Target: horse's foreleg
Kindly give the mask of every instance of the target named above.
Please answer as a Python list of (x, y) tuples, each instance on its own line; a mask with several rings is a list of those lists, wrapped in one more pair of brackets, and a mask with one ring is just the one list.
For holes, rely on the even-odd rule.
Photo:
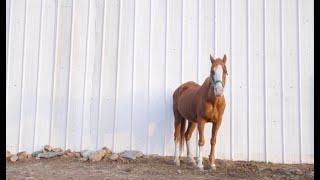
[(212, 135), (210, 145), (211, 143), (211, 149), (209, 157), (209, 162), (212, 169), (214, 170), (216, 169), (215, 162), (215, 149), (217, 134), (219, 128), (221, 123), (221, 120), (216, 123), (213, 123), (212, 130)]
[(203, 150), (205, 142), (204, 136), (204, 132), (205, 122), (206, 124), (205, 120), (201, 120), (203, 119), (199, 120), (198, 119), (198, 124), (199, 140), (198, 144), (199, 146), (199, 153), (198, 162), (197, 166), (202, 170), (203, 170), (203, 166), (202, 162), (203, 158)]
[(189, 121), (188, 123), (188, 127), (186, 132), (185, 134), (187, 149), (187, 157), (190, 162), (194, 164), (196, 164), (194, 159), (193, 155), (190, 150), (191, 147), (190, 140), (194, 130), (195, 130), (196, 124), (197, 123)]

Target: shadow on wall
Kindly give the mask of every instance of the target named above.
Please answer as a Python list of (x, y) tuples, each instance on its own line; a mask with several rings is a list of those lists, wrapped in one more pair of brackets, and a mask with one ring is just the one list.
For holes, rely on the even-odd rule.
[[(133, 93), (133, 101), (132, 103), (130, 94), (122, 97), (118, 97), (117, 102), (117, 115), (115, 121), (116, 124), (115, 129), (115, 150), (118, 151), (129, 149), (139, 150), (147, 154), (158, 154), (162, 155), (166, 153), (169, 144), (173, 144), (173, 134), (172, 101), (172, 95), (160, 89), (152, 89), (150, 92), (150, 96), (148, 96), (148, 92), (140, 90)], [(109, 134), (111, 132), (104, 132)]]

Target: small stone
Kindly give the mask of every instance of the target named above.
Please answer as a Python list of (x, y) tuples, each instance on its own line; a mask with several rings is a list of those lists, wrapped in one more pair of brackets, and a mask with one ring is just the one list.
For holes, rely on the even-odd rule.
[(56, 152), (63, 152), (63, 149), (61, 148), (55, 148), (51, 151)]
[(69, 152), (65, 153), (65, 156), (68, 157), (73, 157), (75, 155), (73, 153)]
[(46, 153), (42, 153), (38, 154), (38, 157), (43, 158), (48, 158), (46, 159), (50, 158), (63, 155), (63, 152), (44, 152)]
[(87, 161), (88, 159), (88, 157), (83, 157), (78, 160), (82, 161)]
[(304, 174), (302, 170), (298, 169), (294, 169), (293, 172), (293, 174), (298, 175), (303, 175)]
[(115, 153), (113, 154), (108, 158), (114, 161), (118, 159), (119, 157), (119, 155)]
[(109, 148), (105, 147), (104, 147), (101, 149), (106, 151), (106, 154), (112, 154), (112, 152)]
[(10, 151), (6, 150), (6, 159), (10, 158), (12, 155)]
[(307, 180), (308, 179), (314, 179), (314, 171), (312, 171), (308, 173), (306, 175)]
[(54, 149), (49, 145), (45, 145), (43, 149), (44, 152), (50, 152)]
[(143, 153), (140, 151), (125, 151), (120, 154), (121, 157), (134, 160), (135, 159), (143, 156)]
[(12, 162), (16, 162), (18, 160), (18, 156), (16, 155), (12, 155), (10, 158), (11, 163)]
[(32, 156), (25, 151), (22, 152), (18, 153), (17, 155), (19, 160), (25, 160), (31, 157)]
[(94, 151), (90, 150), (84, 150), (80, 152), (81, 156), (85, 158), (89, 158), (90, 154), (94, 153)]
[(74, 157), (80, 158), (81, 156), (82, 155), (78, 152), (77, 152), (73, 154), (76, 156)]
[(177, 173), (180, 174), (183, 172), (181, 170), (177, 170)]
[(42, 159), (39, 157), (34, 158), (37, 160), (38, 160)]
[(26, 177), (25, 180), (29, 180), (34, 179), (34, 177)]
[(72, 153), (71, 149), (67, 149), (65, 152), (65, 154), (68, 153)]
[(32, 155), (31, 153), (32, 157), (37, 157), (39, 155), (37, 154), (43, 153), (42, 149), (41, 151), (37, 151), (32, 153)]
[(89, 156), (89, 160), (94, 162), (99, 161), (105, 156), (106, 152), (105, 150), (99, 150), (95, 152), (90, 154)]

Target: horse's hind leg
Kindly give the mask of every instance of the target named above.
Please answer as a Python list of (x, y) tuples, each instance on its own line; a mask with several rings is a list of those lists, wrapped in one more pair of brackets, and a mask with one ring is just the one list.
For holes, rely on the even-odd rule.
[(193, 155), (190, 150), (191, 147), (190, 140), (195, 129), (197, 124), (194, 122), (189, 121), (188, 123), (188, 127), (186, 132), (185, 134), (187, 149), (187, 157), (190, 162), (195, 165), (196, 165)]
[(174, 123), (175, 129), (174, 135), (175, 149), (175, 157), (174, 161), (177, 166), (180, 166), (179, 152), (179, 147), (180, 135), (181, 125), (180, 121), (175, 120), (175, 125)]
[(181, 141), (185, 140), (180, 138), (184, 136), (182, 136), (181, 132), (184, 128), (184, 124), (185, 120), (178, 112), (174, 111), (175, 122), (174, 123), (175, 132), (174, 133), (175, 151), (175, 157), (174, 161), (178, 167), (179, 165), (180, 167), (180, 161), (179, 156), (183, 155), (182, 154), (182, 148), (184, 147), (180, 147), (180, 143), (182, 143)]

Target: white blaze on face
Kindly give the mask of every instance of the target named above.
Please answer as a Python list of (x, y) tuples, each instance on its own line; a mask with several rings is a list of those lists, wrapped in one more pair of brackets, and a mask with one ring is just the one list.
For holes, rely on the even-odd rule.
[(215, 74), (214, 72), (214, 81), (218, 83), (215, 83), (214, 86), (214, 90), (216, 95), (222, 95), (223, 93), (223, 87), (222, 82), (223, 78), (222, 80), (223, 74), (223, 69), (221, 65), (219, 65), (215, 67), (214, 70)]

